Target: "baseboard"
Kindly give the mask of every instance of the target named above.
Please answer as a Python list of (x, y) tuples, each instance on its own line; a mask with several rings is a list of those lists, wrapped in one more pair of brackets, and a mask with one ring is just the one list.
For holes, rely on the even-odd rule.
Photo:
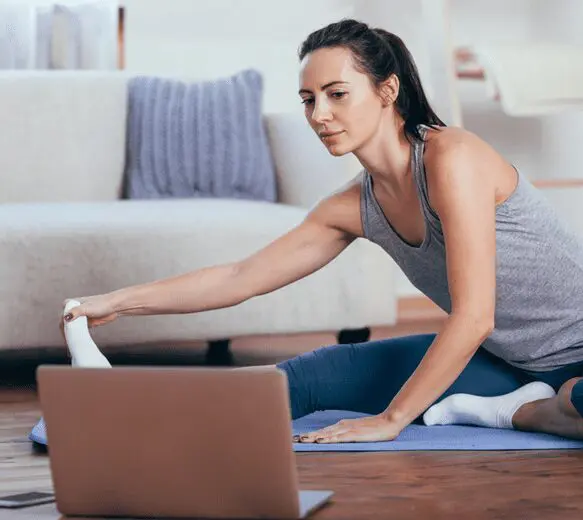
[(422, 321), (443, 319), (448, 315), (428, 298), (422, 295), (420, 296), (406, 296), (398, 298), (397, 303), (397, 323), (424, 322)]

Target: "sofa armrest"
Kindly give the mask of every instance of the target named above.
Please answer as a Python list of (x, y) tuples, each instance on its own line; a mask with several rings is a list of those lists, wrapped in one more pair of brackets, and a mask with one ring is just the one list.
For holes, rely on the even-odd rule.
[(351, 154), (339, 157), (331, 155), (309, 125), (303, 116), (293, 113), (271, 113), (264, 116), (265, 123), (276, 171), (278, 187), (278, 202), (308, 208), (356, 176), (362, 168), (358, 160)]

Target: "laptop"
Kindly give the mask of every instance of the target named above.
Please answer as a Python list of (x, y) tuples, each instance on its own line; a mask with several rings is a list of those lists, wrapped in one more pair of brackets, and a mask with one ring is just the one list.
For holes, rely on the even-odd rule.
[(333, 491), (300, 491), (292, 441), (291, 415), (288, 400), (288, 384), (286, 374), (274, 366), (249, 368), (145, 367), (84, 368), (58, 365), (41, 365), (37, 370), (38, 391), (48, 439), (50, 466), (58, 512), (66, 516), (205, 518), (304, 518), (329, 501)]

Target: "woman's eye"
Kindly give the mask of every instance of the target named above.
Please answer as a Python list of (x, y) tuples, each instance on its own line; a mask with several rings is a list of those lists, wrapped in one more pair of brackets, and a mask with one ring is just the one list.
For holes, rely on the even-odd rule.
[[(334, 92), (330, 95), (336, 99), (340, 99), (344, 97), (347, 93), (345, 92)], [(314, 99), (312, 98), (307, 98), (303, 100), (302, 99), (302, 104), (306, 105), (310, 105), (313, 104)]]

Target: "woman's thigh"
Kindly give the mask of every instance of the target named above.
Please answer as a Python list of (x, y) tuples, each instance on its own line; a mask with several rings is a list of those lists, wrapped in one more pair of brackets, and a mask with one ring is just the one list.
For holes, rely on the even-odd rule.
[[(276, 365), (287, 374), (289, 386), (292, 417), (297, 418), (315, 411), (328, 409), (345, 410), (374, 414), (382, 412), (388, 405), (415, 370), (434, 339), (434, 334), (406, 336), (356, 344), (337, 345), (322, 347)], [(519, 371), (480, 348), (459, 376), (440, 398), (444, 398), (453, 393), (466, 393), (483, 396), (501, 395), (513, 391), (525, 383)]]

